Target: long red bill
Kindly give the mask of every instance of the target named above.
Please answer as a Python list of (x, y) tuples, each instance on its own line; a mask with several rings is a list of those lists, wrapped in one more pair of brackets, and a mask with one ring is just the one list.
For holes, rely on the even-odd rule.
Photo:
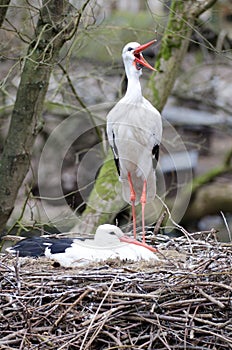
[(147, 249), (148, 249), (153, 252), (157, 252), (157, 249), (145, 243), (140, 242), (133, 238), (131, 238), (127, 236), (124, 236), (120, 238), (121, 243), (122, 242), (125, 242), (130, 244), (134, 244), (137, 245), (142, 246)]
[(156, 71), (156, 69), (151, 66), (144, 58), (141, 53), (143, 51), (147, 48), (151, 46), (152, 44), (156, 42), (156, 39), (153, 40), (145, 44), (141, 45), (134, 50), (135, 62), (150, 69), (154, 71)]
[(141, 45), (134, 50), (134, 53), (138, 53), (137, 54), (143, 51), (147, 48), (149, 47), (156, 42), (156, 39), (153, 40), (145, 44)]

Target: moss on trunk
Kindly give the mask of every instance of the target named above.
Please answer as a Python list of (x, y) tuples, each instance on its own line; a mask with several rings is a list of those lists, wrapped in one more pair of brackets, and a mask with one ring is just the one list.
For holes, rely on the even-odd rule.
[(151, 94), (149, 97), (158, 110), (161, 112), (165, 104), (174, 84), (177, 75), (183, 58), (184, 57), (188, 47), (190, 37), (192, 32), (192, 28), (195, 18), (188, 18), (189, 11), (193, 2), (188, 0), (184, 2), (174, 0), (171, 5), (168, 23), (162, 38), (160, 50), (157, 56), (155, 67), (159, 73), (152, 76), (149, 83)]
[(43, 3), (35, 32), (35, 37), (29, 46), (27, 53), (23, 60), (23, 69), (14, 107), (11, 118), (10, 126), (0, 163), (0, 231), (3, 230), (14, 207), (14, 203), (19, 189), (29, 168), (32, 149), (34, 142), (36, 136), (41, 129), (43, 124), (42, 113), (44, 101), (47, 90), (52, 69), (58, 58), (59, 52), (65, 41), (71, 37), (75, 28), (76, 20), (73, 15), (71, 10), (71, 6), (68, 1), (44, 1)]

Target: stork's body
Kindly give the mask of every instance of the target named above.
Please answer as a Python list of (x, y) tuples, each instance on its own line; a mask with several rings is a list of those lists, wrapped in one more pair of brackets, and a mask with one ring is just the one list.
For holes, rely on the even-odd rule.
[(62, 266), (67, 267), (73, 267), (82, 265), (91, 262), (97, 262), (117, 258), (121, 260), (130, 260), (134, 261), (145, 260), (158, 260), (157, 256), (154, 253), (156, 249), (144, 243), (142, 243), (124, 235), (120, 228), (113, 225), (104, 224), (99, 226), (95, 234), (94, 238), (56, 238), (34, 237), (29, 239), (25, 239), (19, 242), (14, 246), (6, 250), (12, 254), (17, 254), (22, 257), (29, 256), (35, 257), (44, 256), (57, 262)]
[(122, 192), (124, 200), (132, 204), (133, 225), (134, 235), (136, 238), (136, 228), (135, 205), (141, 202), (142, 208), (143, 242), (145, 239), (145, 233), (144, 210), (146, 203), (154, 199), (156, 191), (156, 179), (154, 169), (158, 160), (159, 150), (162, 134), (162, 123), (160, 113), (142, 95), (141, 87), (139, 79), (142, 73), (141, 65), (153, 69), (144, 59), (140, 52), (152, 44), (154, 41), (141, 46), (137, 43), (133, 42), (128, 44), (124, 47), (122, 55), (125, 67), (128, 83), (126, 94), (115, 106), (109, 113), (107, 117), (107, 129), (108, 139), (113, 151), (117, 168), (122, 186)]

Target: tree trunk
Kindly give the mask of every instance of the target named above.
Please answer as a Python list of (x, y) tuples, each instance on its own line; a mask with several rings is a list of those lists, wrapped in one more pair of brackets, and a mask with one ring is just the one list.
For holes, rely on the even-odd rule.
[(8, 8), (9, 4), (10, 4), (10, 0), (3, 0), (1, 1), (0, 10), (0, 27), (1, 27), (4, 21)]
[(182, 219), (181, 224), (186, 225), (184, 224), (198, 222), (202, 217), (209, 215), (220, 215), (221, 211), (225, 213), (232, 213), (232, 185), (229, 183), (221, 183), (213, 182), (206, 185), (198, 189)]
[(186, 53), (191, 35), (194, 23), (199, 16), (202, 13), (213, 5), (218, 0), (209, 0), (201, 1), (189, 0), (183, 1), (173, 0), (171, 5), (168, 23), (162, 38), (161, 47), (156, 62), (155, 67), (159, 73), (154, 75), (154, 78), (151, 78), (149, 86), (152, 93), (151, 99), (158, 110), (161, 112), (173, 87), (176, 77), (181, 65), (181, 63)]
[(214, 214), (217, 215), (221, 211), (228, 212), (232, 213), (232, 198), (231, 194), (232, 188), (231, 184), (221, 183), (217, 182), (217, 179), (226, 174), (231, 174), (232, 170), (232, 148), (225, 156), (224, 162), (221, 166), (214, 168), (210, 170), (206, 173), (197, 177), (192, 181), (191, 185), (184, 187), (180, 194), (176, 203), (176, 212), (183, 212), (182, 208), (186, 198), (190, 198), (190, 204), (185, 212), (183, 213), (181, 223), (184, 224), (188, 223), (190, 221), (196, 221), (205, 216)]
[[(0, 231), (3, 230), (14, 207), (14, 203), (19, 189), (29, 168), (32, 149), (34, 141), (36, 136), (43, 126), (42, 113), (44, 101), (53, 67), (57, 60), (59, 52), (65, 41), (69, 40), (76, 30), (78, 19), (72, 12), (74, 8), (70, 5), (68, 1), (61, 0), (57, 1), (53, 0), (48, 1), (44, 0), (40, 13), (35, 33), (35, 37), (29, 46), (27, 54), (24, 60), (23, 70), (14, 108), (12, 113), (10, 126), (0, 162)], [(81, 16), (81, 10), (78, 15)]]
[(187, 0), (186, 2), (178, 1), (173, 1), (171, 6), (168, 24), (162, 39), (161, 46), (156, 62), (155, 67), (159, 73), (154, 75), (154, 80), (152, 77), (149, 84), (150, 90), (153, 96), (150, 96), (158, 110), (161, 112), (165, 104), (172, 89), (183, 58), (184, 58), (189, 44), (189, 40), (192, 32), (192, 28), (195, 18), (187, 18), (187, 14), (193, 2)]
[(118, 212), (118, 208), (122, 208), (126, 204), (122, 199), (120, 184), (118, 180), (118, 176), (115, 172), (113, 155), (111, 151), (110, 151), (100, 171), (98, 176), (94, 187), (89, 197), (87, 206), (85, 210), (84, 215), (85, 220), (78, 223), (72, 231), (77, 232), (93, 232), (93, 224), (95, 221), (97, 226), (104, 223), (108, 222), (112, 222), (114, 218)]
[[(203, 1), (189, 0), (183, 1), (173, 0), (170, 11), (169, 20), (162, 39), (160, 52), (156, 64), (157, 72), (150, 82), (150, 88), (152, 93), (150, 99), (158, 110), (162, 111), (164, 106), (173, 86), (183, 58), (188, 47), (190, 36), (192, 32), (193, 23), (199, 15), (214, 4), (218, 0), (207, 0)], [(116, 201), (110, 197), (101, 204), (100, 209), (96, 216), (96, 209), (92, 207), (92, 203), (96, 203), (99, 199), (99, 195), (102, 191), (102, 183), (100, 188), (97, 180), (95, 186), (91, 194), (87, 204), (87, 208), (83, 213), (80, 221), (72, 230), (76, 231), (85, 230), (92, 233), (102, 221), (109, 222), (112, 218), (112, 213), (119, 212), (125, 206), (125, 202), (118, 196)], [(101, 172), (109, 174), (104, 179), (104, 184), (105, 188), (110, 188), (117, 180), (117, 174), (116, 169), (113, 164), (114, 170), (109, 168), (109, 164), (105, 163)], [(108, 167), (108, 172), (105, 171)]]

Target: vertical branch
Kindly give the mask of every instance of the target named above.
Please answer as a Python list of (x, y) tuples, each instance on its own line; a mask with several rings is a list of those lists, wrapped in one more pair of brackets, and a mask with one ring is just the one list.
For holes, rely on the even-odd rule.
[(0, 27), (1, 27), (4, 21), (8, 8), (9, 4), (10, 4), (10, 0), (3, 0), (1, 1), (0, 10)]
[[(24, 60), (24, 65), (13, 111), (9, 130), (0, 162), (0, 231), (3, 230), (14, 207), (14, 203), (19, 189), (29, 168), (30, 160), (32, 149), (36, 136), (41, 129), (43, 124), (42, 116), (43, 106), (52, 70), (58, 59), (59, 52), (65, 42), (72, 37), (77, 28), (76, 24), (82, 13), (75, 17), (74, 8), (65, 0), (61, 0), (57, 1), (53, 0), (43, 0), (43, 5), (41, 9), (35, 33), (35, 37), (29, 46), (27, 54)], [(86, 0), (87, 3), (91, 0)]]
[(197, 18), (201, 14), (213, 5), (218, 0), (209, 0), (203, 1), (187, 0), (185, 1), (173, 0), (171, 4), (168, 23), (162, 38), (161, 47), (156, 62), (156, 67), (158, 73), (151, 77), (149, 85), (152, 96), (150, 96), (154, 104), (159, 111), (162, 110), (172, 89), (183, 59), (186, 53), (194, 24)]

